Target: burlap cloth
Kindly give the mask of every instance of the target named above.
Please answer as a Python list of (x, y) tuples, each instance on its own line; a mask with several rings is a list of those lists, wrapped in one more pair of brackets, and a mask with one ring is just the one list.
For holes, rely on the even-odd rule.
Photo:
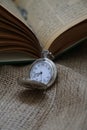
[(8, 65), (0, 66), (0, 130), (87, 130), (87, 42), (86, 42), (84, 43), (83, 43), (78, 47), (60, 57), (60, 58), (56, 60), (56, 64), (58, 69), (58, 79), (57, 79), (55, 84), (47, 91), (42, 92), (38, 91), (30, 91), (25, 89), (17, 83), (17, 78), (25, 76), (27, 74), (29, 67), (29, 65), (21, 66), (16, 66)]

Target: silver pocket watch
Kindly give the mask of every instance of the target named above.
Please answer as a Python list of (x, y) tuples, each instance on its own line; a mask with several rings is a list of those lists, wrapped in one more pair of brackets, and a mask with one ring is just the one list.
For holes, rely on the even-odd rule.
[(28, 72), (28, 76), (24, 78), (20, 79), (18, 79), (18, 83), (19, 83), (25, 87), (32, 90), (35, 89), (40, 89), (44, 90), (50, 87), (51, 86), (52, 86), (56, 79), (57, 75), (57, 70), (56, 66), (53, 62), (49, 57), (52, 57), (52, 55), (48, 50), (44, 50), (42, 53), (42, 58), (37, 59), (36, 61), (32, 63)]

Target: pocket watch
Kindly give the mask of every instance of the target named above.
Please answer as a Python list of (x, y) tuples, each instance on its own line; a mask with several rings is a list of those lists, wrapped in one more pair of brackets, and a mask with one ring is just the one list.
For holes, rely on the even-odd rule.
[(33, 62), (31, 66), (30, 67), (29, 71), (28, 72), (28, 76), (24, 78), (20, 79), (18, 79), (18, 83), (19, 83), (25, 87), (32, 90), (35, 89), (40, 89), (44, 90), (50, 87), (51, 86), (52, 86), (56, 79), (57, 75), (57, 70), (56, 66), (52, 60), (50, 59), (52, 56), (52, 55), (48, 50), (44, 50), (42, 53), (42, 58), (40, 58)]

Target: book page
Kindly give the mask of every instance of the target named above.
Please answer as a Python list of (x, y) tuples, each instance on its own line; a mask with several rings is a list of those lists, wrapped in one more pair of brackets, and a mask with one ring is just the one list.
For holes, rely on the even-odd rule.
[(13, 51), (17, 52), (15, 51), (20, 51), (24, 53), (24, 52), (28, 54), (29, 58), (30, 59), (34, 57), (35, 58), (40, 57), (41, 55), (42, 48), (41, 47), (37, 38), (32, 31), (27, 23), (21, 15), (15, 4), (12, 0), (0, 0), (0, 38), (1, 36), (0, 45), (0, 52), (2, 52), (6, 54), (5, 52)]
[(0, 0), (0, 5), (4, 7), (6, 9), (12, 14), (20, 20), (27, 26), (29, 25), (27, 23), (21, 15), (15, 4), (11, 1), (13, 0)]
[(62, 33), (66, 30), (78, 23), (86, 19), (87, 19), (87, 0), (54, 0), (21, 0), (15, 0), (17, 5), (27, 10), (28, 14), (27, 22), (30, 24), (39, 40), (42, 45), (43, 43), (43, 47), (47, 49), (48, 49), (52, 42)]

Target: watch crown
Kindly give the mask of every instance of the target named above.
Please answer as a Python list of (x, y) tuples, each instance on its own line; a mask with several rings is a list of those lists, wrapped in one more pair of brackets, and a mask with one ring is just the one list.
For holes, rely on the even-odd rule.
[(47, 50), (43, 50), (41, 54), (41, 57), (52, 59), (54, 58), (53, 54)]

